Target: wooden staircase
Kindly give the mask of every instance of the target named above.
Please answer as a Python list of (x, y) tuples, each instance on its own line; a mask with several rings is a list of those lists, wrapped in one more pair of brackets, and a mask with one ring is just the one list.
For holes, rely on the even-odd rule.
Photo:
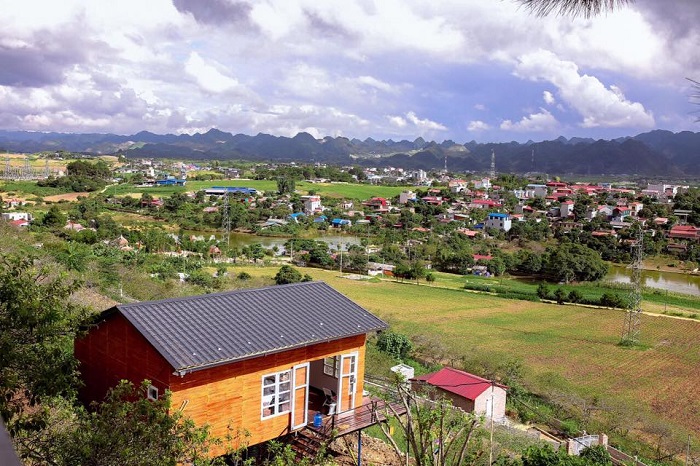
[(318, 431), (305, 426), (304, 428), (289, 435), (288, 442), (298, 459), (307, 458), (312, 459), (316, 458), (321, 450), (330, 441), (329, 437)]

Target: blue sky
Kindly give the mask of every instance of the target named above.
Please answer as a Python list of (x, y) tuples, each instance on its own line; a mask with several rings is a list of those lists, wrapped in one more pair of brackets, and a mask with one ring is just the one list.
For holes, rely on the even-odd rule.
[(695, 0), (639, 0), (630, 6), (593, 19), (533, 16), (514, 0), (343, 0), (266, 0), (256, 1), (220, 0), (22, 1), (0, 0), (4, 27), (0, 31), (0, 129), (41, 131), (134, 133), (144, 129), (158, 133), (195, 133), (214, 127), (234, 133), (292, 135), (305, 130), (316, 137), (333, 136), (444, 140), (484, 142), (542, 140), (565, 136), (612, 138), (658, 129), (699, 131), (691, 100), (692, 88), (686, 77), (700, 79), (700, 27), (700, 7)]

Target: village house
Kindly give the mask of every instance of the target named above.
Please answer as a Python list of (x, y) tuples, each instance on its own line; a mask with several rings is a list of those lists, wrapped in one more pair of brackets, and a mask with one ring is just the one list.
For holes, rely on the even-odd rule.
[(485, 225), (486, 228), (491, 228), (501, 230), (507, 232), (511, 229), (512, 223), (510, 215), (505, 213), (489, 213), (486, 220)]
[(675, 239), (683, 239), (696, 240), (700, 239), (700, 227), (690, 226), (692, 225), (674, 225), (670, 230), (667, 235), (668, 238)]
[(380, 197), (374, 197), (369, 200), (361, 203), (366, 207), (373, 212), (380, 213), (388, 213), (390, 204), (387, 199)]
[(323, 212), (323, 207), (321, 201), (321, 197), (317, 195), (304, 195), (306, 196), (301, 196), (301, 200), (304, 205), (304, 212), (307, 214), (312, 214), (318, 212)]
[(465, 411), (490, 418), (499, 421), (505, 418), (506, 398), (506, 386), (488, 380), (466, 372), (449, 367), (444, 367), (438, 371), (411, 379), (411, 389), (416, 392), (424, 394), (432, 399), (446, 398), (450, 400), (453, 405)]
[(27, 212), (5, 212), (1, 214), (1, 218), (7, 221), (12, 222), (20, 220), (27, 222), (32, 222), (32, 215)]
[[(173, 407), (192, 419), (198, 425), (208, 424), (212, 435), (220, 438), (246, 430), (250, 435), (247, 440), (251, 446), (302, 428), (310, 422), (310, 400), (326, 392), (333, 394), (333, 409), (336, 414), (351, 411), (362, 405), (366, 335), (387, 328), (385, 323), (323, 282), (308, 282), (293, 284), (139, 303), (117, 305), (101, 313), (84, 336), (75, 341), (75, 352), (84, 384), (80, 391), (80, 399), (86, 404), (103, 399), (108, 390), (124, 378), (137, 385), (149, 380), (148, 397), (156, 399), (169, 390)], [(217, 455), (224, 453), (222, 446), (211, 453)]]

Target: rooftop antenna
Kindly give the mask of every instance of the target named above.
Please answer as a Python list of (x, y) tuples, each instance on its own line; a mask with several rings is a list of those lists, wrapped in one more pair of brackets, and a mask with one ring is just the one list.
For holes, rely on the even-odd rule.
[(639, 339), (642, 309), (641, 308), (641, 277), (643, 254), (643, 231), (641, 225), (638, 225), (638, 230), (636, 233), (636, 240), (632, 246), (632, 261), (631, 266), (632, 270), (631, 281), (632, 288), (629, 295), (629, 307), (626, 312), (621, 343), (625, 345), (634, 345), (638, 343)]
[(496, 177), (495, 155), (495, 152), (492, 148), (491, 157), (490, 176), (491, 179), (495, 179)]

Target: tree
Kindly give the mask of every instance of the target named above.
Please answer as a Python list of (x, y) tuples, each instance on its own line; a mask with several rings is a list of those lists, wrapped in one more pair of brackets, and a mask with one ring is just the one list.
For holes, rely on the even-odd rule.
[(170, 466), (177, 464), (195, 464), (200, 465), (223, 464), (207, 459), (208, 449), (217, 441), (209, 437), (207, 427), (197, 427), (178, 410), (171, 409), (171, 399), (168, 393), (156, 400), (148, 399), (146, 395), (150, 381), (146, 381), (138, 388), (129, 382), (123, 381), (111, 390), (104, 402), (94, 406), (94, 411), (78, 410), (75, 422), (64, 438), (58, 438), (54, 456), (55, 464), (68, 466), (73, 465), (135, 466), (140, 465)]
[(377, 344), (378, 349), (388, 354), (398, 360), (403, 360), (410, 354), (413, 349), (413, 346), (410, 340), (406, 335), (390, 331), (386, 331), (381, 333), (378, 339)]
[[(470, 464), (476, 464), (483, 454), (482, 442), (478, 441), (480, 431), (479, 426), (479, 418), (473, 414), (453, 407), (449, 400), (441, 397), (434, 401), (419, 397), (416, 392), (408, 389), (407, 385), (401, 380), (396, 383), (395, 389), (398, 399), (397, 404), (402, 407), (405, 414), (401, 416), (393, 404), (387, 403), (384, 412), (385, 416), (394, 424), (399, 425), (399, 433), (405, 440), (413, 464), (417, 466), (440, 466)], [(380, 422), (379, 425), (401, 463), (405, 461), (404, 454), (389, 427), (389, 422)]]
[(288, 177), (278, 177), (277, 180), (277, 192), (280, 194), (289, 194), (294, 193), (295, 189), (295, 179)]
[(73, 356), (72, 345), (80, 326), (87, 320), (88, 310), (71, 302), (69, 298), (81, 285), (77, 282), (72, 282), (45, 265), (35, 264), (33, 258), (20, 258), (12, 256), (1, 256), (0, 265), (0, 416), (7, 421), (10, 431), (21, 428), (21, 414), (46, 398), (61, 395), (72, 396), (77, 383), (76, 361)]
[(59, 228), (65, 226), (67, 219), (66, 215), (56, 206), (51, 206), (48, 211), (44, 216), (42, 220), (42, 224), (47, 227), (52, 228)]
[(296, 283), (301, 282), (304, 278), (300, 272), (292, 266), (286, 264), (281, 267), (277, 273), (274, 278), (277, 285)]

